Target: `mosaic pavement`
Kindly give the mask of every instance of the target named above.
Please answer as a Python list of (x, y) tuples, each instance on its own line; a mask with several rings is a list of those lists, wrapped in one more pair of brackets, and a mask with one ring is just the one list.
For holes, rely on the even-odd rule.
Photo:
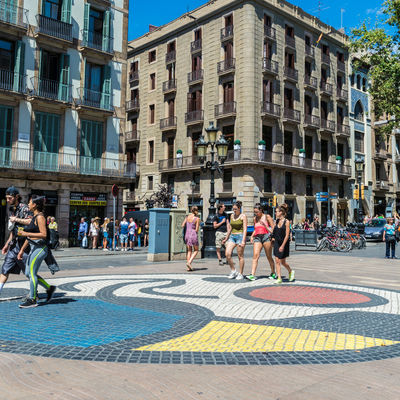
[(27, 282), (11, 282), (3, 291), (0, 300), (0, 351), (47, 357), (116, 362), (142, 363), (268, 365), (281, 364), (315, 364), (360, 362), (400, 356), (400, 292), (373, 288), (306, 281), (298, 281), (277, 286), (267, 279), (261, 279), (254, 282), (229, 280), (225, 277), (188, 274), (129, 275), (77, 277), (53, 279), (52, 283), (58, 286), (57, 295), (52, 302), (33, 309), (20, 310), (16, 298), (26, 295)]

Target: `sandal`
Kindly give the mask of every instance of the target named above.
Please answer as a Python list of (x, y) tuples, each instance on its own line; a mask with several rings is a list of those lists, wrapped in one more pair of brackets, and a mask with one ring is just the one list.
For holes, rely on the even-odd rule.
[(186, 263), (187, 271), (188, 272), (192, 272), (193, 270), (193, 269), (189, 263)]

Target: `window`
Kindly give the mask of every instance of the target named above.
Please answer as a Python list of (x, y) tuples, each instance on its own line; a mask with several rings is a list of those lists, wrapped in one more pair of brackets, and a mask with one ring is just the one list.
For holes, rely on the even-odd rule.
[(0, 39), (0, 68), (8, 71), (13, 70), (14, 66), (14, 44), (15, 43)]
[(339, 188), (338, 192), (339, 192), (338, 194), (339, 198), (344, 198), (344, 181), (343, 179), (339, 179)]
[[(0, 106), (0, 122), (1, 120), (0, 129), (0, 148), (10, 148), (12, 143), (13, 121), (13, 108), (10, 107)], [(6, 157), (6, 152), (0, 152), (0, 164), (4, 163), (4, 157)]]
[(355, 151), (357, 152), (364, 153), (364, 133), (362, 132), (356, 131), (355, 134)]
[(344, 109), (342, 107), (338, 106), (337, 109), (337, 123), (342, 125), (344, 121)]
[(328, 147), (328, 141), (323, 139), (321, 141), (321, 160), (325, 162), (327, 162), (329, 160)]
[(233, 26), (233, 14), (231, 14), (225, 17), (225, 27), (232, 26)]
[(325, 45), (322, 45), (322, 52), (324, 55), (328, 55), (328, 57), (330, 53), (329, 49), (329, 46)]
[(321, 108), (320, 113), (321, 111), (321, 119), (323, 120), (327, 120), (328, 118), (328, 103), (324, 101), (321, 101)]
[(285, 88), (284, 91), (284, 107), (288, 109), (293, 109), (293, 90), (288, 88)]
[(59, 149), (60, 123), (60, 116), (55, 114), (37, 112), (35, 115), (35, 124), (34, 145), (34, 149), (39, 152), (58, 153)]
[(289, 155), (293, 155), (293, 133), (289, 131), (284, 131), (284, 154)]
[(285, 194), (292, 194), (292, 173), (290, 172), (285, 172)]
[(148, 176), (147, 189), (149, 190), (153, 190), (153, 176)]
[(149, 59), (149, 63), (155, 62), (156, 60), (156, 50), (153, 50), (148, 53)]
[(313, 140), (312, 136), (306, 135), (305, 138), (305, 154), (307, 159), (312, 159), (313, 157)]
[(58, 20), (62, 19), (61, 18), (61, 14), (62, 4), (61, 6), (62, 1), (60, 0), (44, 0), (42, 8), (43, 15), (50, 18)]
[(226, 103), (230, 103), (234, 101), (234, 82), (227, 82), (223, 84), (223, 101), (226, 105)]
[(337, 51), (337, 59), (338, 61), (343, 63), (345, 62), (344, 55), (342, 52)]
[(322, 67), (321, 70), (321, 82), (323, 83), (327, 83), (328, 73), (327, 69)]
[(376, 163), (375, 168), (376, 176), (376, 180), (379, 181), (381, 180), (381, 165), (378, 163)]
[(363, 107), (360, 101), (358, 101), (355, 106), (354, 111), (354, 116), (356, 120), (363, 122), (364, 120), (364, 116)]
[(192, 154), (194, 158), (194, 160), (197, 160), (197, 151), (196, 144), (199, 139), (202, 135), (202, 133), (200, 132), (193, 132), (192, 135)]
[(223, 192), (232, 192), (232, 169), (224, 169), (223, 174)]
[(148, 159), (149, 163), (153, 163), (154, 161), (154, 141), (149, 141), (148, 144), (149, 153), (148, 154)]
[(367, 91), (367, 83), (366, 78), (363, 78), (362, 81), (362, 89), (363, 91)]
[(294, 28), (287, 25), (285, 25), (285, 32), (286, 36), (288, 36), (294, 38)]
[(264, 169), (264, 192), (272, 192), (272, 187), (271, 170), (269, 169)]
[(202, 110), (202, 92), (201, 90), (197, 90), (188, 94), (188, 112), (198, 111)]
[(196, 29), (194, 33), (194, 39), (195, 41), (203, 39), (202, 38), (202, 32), (201, 28), (197, 29)]
[(225, 138), (228, 142), (228, 150), (233, 150), (234, 136), (234, 125), (227, 125), (229, 126), (224, 126), (222, 129), (223, 134)]
[(262, 140), (266, 141), (265, 142), (266, 147), (266, 151), (272, 152), (273, 146), (273, 140), (272, 131), (272, 127), (263, 125), (262, 130)]
[(272, 44), (270, 42), (266, 41), (265, 43), (264, 41), (263, 54), (264, 58), (268, 60), (272, 60), (273, 51), (272, 48)]
[(173, 41), (169, 43), (168, 42), (167, 49), (167, 53), (172, 53), (176, 51), (176, 43), (177, 42)]
[(341, 160), (345, 160), (344, 153), (344, 144), (342, 143), (337, 143), (337, 156), (339, 156), (343, 159)]
[(361, 90), (361, 79), (360, 75), (357, 75), (356, 80), (357, 82), (356, 87), (357, 85), (357, 89)]
[(313, 220), (314, 212), (314, 202), (312, 201), (306, 201), (306, 218), (310, 220), (308, 221), (312, 221)]
[(173, 137), (169, 137), (167, 140), (167, 157), (169, 160), (173, 159), (175, 155), (174, 154), (174, 139)]
[(305, 36), (305, 45), (307, 46), (311, 46), (311, 40), (310, 36), (306, 35)]
[(293, 69), (294, 69), (295, 62), (295, 58), (294, 54), (289, 52), (285, 52), (285, 67), (287, 67)]
[(82, 172), (93, 173), (99, 171), (101, 168), (101, 159), (103, 151), (103, 124), (99, 122), (95, 121), (85, 120), (81, 120), (81, 148), (80, 152), (81, 156), (81, 168)]
[(157, 74), (153, 73), (151, 74), (150, 75), (150, 90), (155, 90), (156, 88), (156, 75)]
[(311, 116), (312, 114), (313, 105), (312, 104), (312, 100), (311, 96), (307, 95), (305, 95), (304, 98), (304, 109), (305, 115)]
[(273, 103), (273, 94), (274, 96), (273, 89), (273, 81), (269, 79), (263, 81), (263, 100), (264, 102)]
[(356, 74), (352, 73), (351, 78), (351, 86), (354, 86), (355, 82), (355, 75)]
[(194, 172), (192, 176), (192, 180), (195, 184), (195, 185), (192, 190), (193, 190), (194, 193), (200, 193), (200, 183), (201, 177), (200, 172)]
[(322, 191), (324, 192), (328, 192), (328, 181), (327, 177), (322, 177)]
[(310, 62), (306, 61), (305, 62), (305, 75), (309, 77), (311, 76), (312, 70), (312, 66)]
[(192, 57), (192, 72), (201, 70), (202, 68), (202, 56), (200, 54)]
[(306, 195), (309, 196), (313, 196), (312, 175), (306, 175)]
[(176, 176), (170, 175), (172, 176), (168, 176), (167, 184), (168, 188), (168, 189), (172, 194), (174, 193), (175, 177)]
[(155, 122), (155, 105), (150, 105), (149, 108), (149, 122), (150, 124), (154, 124)]
[(264, 25), (270, 27), (272, 26), (272, 21), (270, 16), (265, 14), (264, 15)]

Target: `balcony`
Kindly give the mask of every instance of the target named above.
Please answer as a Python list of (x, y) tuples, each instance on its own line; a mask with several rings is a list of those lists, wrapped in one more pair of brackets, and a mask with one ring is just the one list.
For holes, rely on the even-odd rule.
[(72, 24), (67, 23), (62, 21), (47, 17), (40, 14), (36, 16), (37, 23), (36, 34), (41, 34), (55, 38), (60, 39), (67, 42), (72, 43), (73, 39), (72, 34)]
[(263, 101), (261, 105), (261, 113), (263, 117), (265, 117), (280, 118), (281, 114), (281, 109), (280, 105), (267, 102)]
[(345, 64), (344, 62), (338, 60), (337, 63), (337, 70), (341, 72), (345, 73), (346, 69)]
[(135, 143), (139, 141), (140, 139), (140, 131), (136, 130), (132, 130), (125, 133), (125, 142), (128, 143)]
[(262, 63), (263, 71), (264, 73), (268, 73), (270, 74), (277, 75), (279, 72), (279, 63), (270, 59), (266, 58), (264, 58), (262, 59), (263, 65)]
[(268, 38), (272, 40), (276, 40), (276, 30), (270, 26), (266, 25), (264, 25), (264, 37)]
[(167, 52), (165, 58), (166, 63), (168, 64), (176, 61), (176, 51), (169, 51), (171, 52)]
[(350, 136), (350, 126), (346, 124), (339, 124), (338, 122), (336, 129), (336, 135), (339, 137), (349, 138)]
[(335, 132), (335, 122), (330, 120), (322, 119), (321, 117), (321, 131), (334, 132)]
[(304, 78), (304, 86), (308, 89), (313, 90), (317, 90), (318, 86), (318, 82), (317, 78), (309, 75), (305, 75)]
[(51, 80), (38, 78), (33, 78), (31, 79), (33, 90), (30, 95), (30, 96), (52, 101), (57, 101), (70, 104), (73, 101), (72, 96), (72, 85), (63, 84), (58, 81)]
[(130, 100), (126, 102), (126, 111), (129, 112), (139, 112), (140, 110), (140, 103), (138, 98), (136, 99)]
[(123, 202), (135, 202), (136, 200), (136, 196), (135, 191), (125, 190), (123, 193)]
[(12, 151), (11, 147), (0, 147), (0, 168), (9, 168), (11, 167), (12, 157), (11, 158)]
[(111, 113), (113, 112), (112, 95), (100, 92), (85, 88), (78, 88), (78, 98), (76, 101), (78, 108), (86, 108), (102, 110)]
[(382, 160), (383, 161), (387, 160), (388, 156), (388, 151), (387, 153), (386, 149), (376, 149), (375, 152), (374, 158), (378, 160)]
[(175, 80), (169, 80), (164, 82), (162, 87), (163, 89), (163, 93), (165, 94), (173, 92), (175, 92), (177, 88), (177, 81)]
[(308, 58), (314, 58), (315, 56), (315, 48), (309, 45), (305, 45), (305, 56)]
[(21, 74), (17, 74), (10, 70), (0, 69), (0, 91), (4, 91), (20, 93), (22, 94), (26, 93), (26, 76)]
[(185, 116), (185, 123), (189, 125), (203, 123), (204, 121), (204, 111), (202, 110), (194, 110), (196, 111), (191, 111), (186, 113)]
[(28, 10), (20, 7), (5, 3), (4, 0), (0, 2), (0, 25), (5, 25), (4, 28), (10, 28), (13, 30), (19, 30), (26, 31), (28, 27)]
[(233, 25), (231, 25), (221, 29), (220, 35), (221, 41), (223, 41), (228, 40), (233, 38), (234, 29)]
[(235, 58), (230, 58), (223, 61), (218, 62), (217, 67), (217, 71), (219, 75), (222, 75), (232, 73), (235, 71)]
[(160, 130), (163, 131), (171, 130), (175, 130), (177, 126), (177, 117), (173, 116), (174, 117), (169, 117), (162, 119), (160, 119)]
[(327, 82), (321, 81), (320, 85), (320, 89), (321, 95), (333, 96), (333, 86)]
[(288, 80), (290, 80), (296, 82), (298, 81), (298, 71), (295, 69), (285, 66), (284, 69), (284, 78)]
[(215, 106), (215, 117), (218, 118), (222, 118), (234, 116), (236, 115), (236, 102), (226, 102), (228, 103), (223, 103)]
[(199, 83), (203, 81), (204, 70), (200, 69), (202, 70), (196, 70), (189, 73), (188, 74), (188, 83), (189, 85), (193, 85)]
[(290, 122), (298, 124), (300, 123), (300, 111), (292, 109), (293, 108), (286, 108), (285, 106), (283, 116), (285, 121), (288, 122)]
[(82, 30), (82, 41), (81, 46), (83, 51), (93, 51), (105, 54), (110, 57), (113, 53), (113, 38), (108, 36), (103, 36), (102, 34), (95, 32), (86, 30)]
[(135, 72), (130, 72), (129, 75), (129, 83), (131, 83), (131, 84), (135, 82), (139, 81), (139, 71), (133, 71)]
[(348, 91), (342, 88), (337, 87), (337, 96), (338, 100), (346, 102), (348, 101)]
[(307, 115), (307, 113), (304, 117), (304, 125), (310, 128), (320, 129), (320, 119), (318, 116), (312, 115)]
[(388, 191), (389, 189), (389, 184), (387, 180), (377, 180), (375, 184), (374, 185), (374, 190), (377, 191)]
[(329, 54), (321, 53), (321, 63), (323, 64), (330, 65), (330, 56)]
[(200, 52), (202, 49), (202, 39), (197, 39), (199, 40), (192, 41), (191, 44), (191, 53), (193, 53)]
[(287, 35), (285, 35), (285, 43), (286, 47), (291, 47), (289, 48), (295, 49), (295, 38), (291, 36)]

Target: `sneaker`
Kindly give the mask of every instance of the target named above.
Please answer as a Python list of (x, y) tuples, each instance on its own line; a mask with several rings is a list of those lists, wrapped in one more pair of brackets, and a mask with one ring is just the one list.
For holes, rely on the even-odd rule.
[(223, 266), (224, 264), (223, 260), (221, 258), (219, 261), (219, 266)]
[(281, 278), (277, 278), (274, 283), (277, 284), (282, 284), (282, 279)]
[(235, 279), (238, 280), (243, 280), (244, 278), (244, 276), (240, 273), (238, 273)]
[(295, 272), (296, 271), (292, 270), (289, 275), (289, 282), (293, 282), (295, 279)]
[(251, 274), (249, 275), (247, 275), (246, 278), (251, 281), (255, 281), (257, 278), (257, 277)]
[(273, 273), (269, 275), (268, 278), (268, 279), (273, 280), (277, 279), (277, 277), (276, 273)]
[(50, 286), (46, 291), (47, 296), (46, 301), (47, 302), (51, 301), (52, 298), (56, 289), (56, 286)]
[(19, 303), (19, 308), (31, 308), (39, 306), (36, 299), (28, 298), (25, 301), (20, 304)]
[(233, 271), (232, 271), (228, 277), (228, 279), (235, 279), (238, 274), (239, 273), (235, 270)]
[(398, 259), (398, 257), (397, 256), (393, 256), (392, 259)]

